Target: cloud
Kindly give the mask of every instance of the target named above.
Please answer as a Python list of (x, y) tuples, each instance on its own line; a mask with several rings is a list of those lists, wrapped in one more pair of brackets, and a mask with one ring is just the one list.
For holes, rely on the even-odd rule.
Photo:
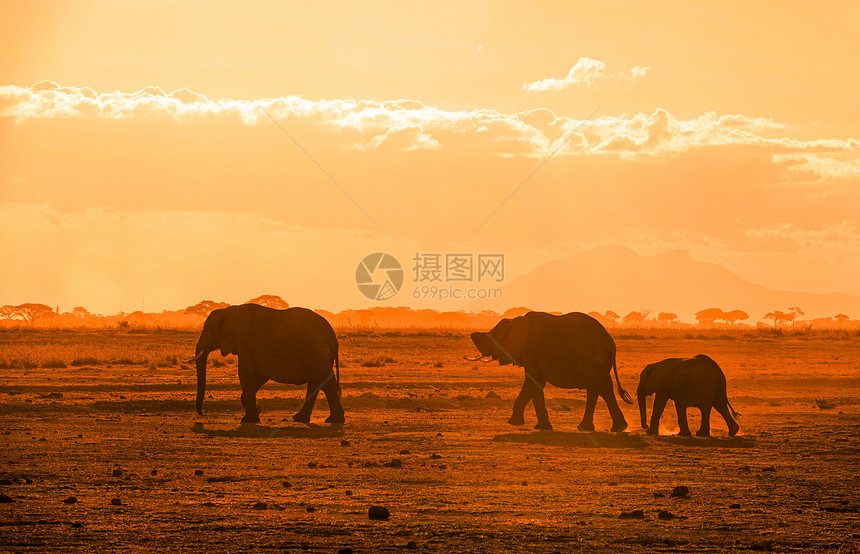
[[(295, 96), (251, 100), (231, 99), (210, 99), (185, 87), (169, 93), (154, 85), (134, 92), (97, 93), (88, 87), (64, 87), (52, 81), (43, 81), (27, 88), (12, 85), (0, 86), (0, 115), (21, 122), (34, 118), (152, 119), (182, 123), (213, 120), (227, 120), (250, 126), (269, 122), (266, 114), (286, 125), (308, 125), (331, 138), (328, 143), (340, 148), (366, 150), (407, 150), (478, 149), (500, 156), (525, 156), (544, 158), (561, 146), (559, 155), (619, 156), (624, 158), (668, 156), (710, 146), (739, 145), (759, 150), (799, 175), (812, 175), (816, 179), (858, 175), (857, 149), (860, 145), (858, 139), (821, 139), (804, 141), (787, 136), (786, 126), (769, 118), (707, 112), (690, 119), (679, 119), (661, 107), (650, 114), (608, 115), (585, 121), (558, 115), (545, 108), (507, 114), (491, 109), (447, 110), (412, 100), (375, 101), (346, 99), (310, 100)], [(540, 80), (538, 87), (566, 86), (575, 82), (587, 86), (605, 76), (603, 63), (583, 57), (564, 80)], [(647, 68), (636, 66), (629, 75), (642, 75)]]
[(582, 57), (577, 62), (569, 71), (567, 75), (560, 79), (550, 77), (539, 81), (523, 83), (522, 90), (533, 91), (563, 90), (573, 86), (583, 86), (587, 88), (593, 87), (597, 82), (605, 77), (604, 70), (606, 66), (604, 62), (586, 57)]
[[(592, 88), (608, 77), (606, 73), (606, 64), (601, 61), (586, 57), (581, 57), (569, 71), (567, 75), (559, 79), (552, 77), (537, 81), (523, 83), (522, 90), (533, 92), (563, 90), (574, 86)], [(630, 81), (642, 78), (651, 69), (646, 66), (635, 66), (628, 71), (619, 73), (618, 79)]]

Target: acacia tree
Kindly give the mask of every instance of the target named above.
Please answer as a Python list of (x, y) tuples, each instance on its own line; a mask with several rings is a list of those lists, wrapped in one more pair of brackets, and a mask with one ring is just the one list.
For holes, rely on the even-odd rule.
[(625, 325), (640, 325), (644, 323), (646, 319), (648, 314), (643, 311), (632, 311), (625, 315), (622, 321)]
[(763, 319), (770, 320), (773, 322), (773, 327), (778, 329), (783, 324), (787, 324), (793, 322), (796, 317), (792, 314), (788, 314), (777, 310), (769, 313), (765, 315)]
[(657, 315), (657, 321), (662, 323), (666, 325), (670, 325), (678, 322), (678, 318), (677, 314), (673, 313), (662, 312)]
[(75, 318), (83, 319), (91, 316), (92, 314), (84, 307), (79, 306), (72, 309), (71, 313)]
[(845, 321), (850, 320), (849, 316), (843, 313), (840, 313), (833, 317), (839, 324), (839, 329), (841, 330)]
[(722, 309), (716, 308), (711, 308), (703, 310), (696, 313), (695, 317), (701, 327), (706, 325), (711, 326), (718, 320), (724, 320), (725, 314)]
[(0, 319), (11, 320), (15, 318), (17, 313), (16, 307), (11, 305), (3, 305), (0, 309)]
[(214, 310), (228, 307), (231, 304), (224, 302), (218, 302), (210, 300), (204, 300), (196, 304), (188, 307), (184, 311), (185, 314), (190, 314), (199, 315), (206, 317)]
[(260, 305), (261, 306), (277, 309), (288, 309), (290, 305), (279, 296), (275, 295), (262, 295), (247, 301), (247, 303)]
[(39, 319), (47, 317), (52, 317), (56, 315), (53, 308), (47, 305), (39, 303), (26, 303), (16, 306), (3, 306), (4, 317), (7, 319), (19, 319), (25, 321), (31, 327)]
[(749, 314), (741, 310), (733, 310), (724, 314), (722, 319), (727, 323), (731, 325), (739, 321), (743, 321), (749, 319)]

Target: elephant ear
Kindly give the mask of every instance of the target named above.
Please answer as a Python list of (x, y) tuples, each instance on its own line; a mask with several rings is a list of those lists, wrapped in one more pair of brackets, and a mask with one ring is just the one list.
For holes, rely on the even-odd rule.
[(513, 319), (506, 328), (502, 336), (497, 338), (497, 355), (500, 365), (506, 365), (512, 363), (519, 366), (523, 366), (523, 357), (531, 329), (531, 323), (524, 315)]
[(229, 354), (234, 354), (238, 355), (241, 347), (244, 344), (250, 328), (251, 322), (251, 313), (247, 306), (244, 305), (240, 306), (234, 306), (226, 309), (221, 326), (219, 343), (222, 356), (226, 356)]

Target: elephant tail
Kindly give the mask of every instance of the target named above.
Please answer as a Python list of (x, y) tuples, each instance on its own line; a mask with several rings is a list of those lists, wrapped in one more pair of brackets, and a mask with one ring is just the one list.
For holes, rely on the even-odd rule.
[(618, 375), (617, 364), (613, 358), (613, 368), (617, 385), (619, 390), (619, 394), (623, 401), (629, 404), (633, 404), (632, 399), (627, 391), (623, 389)]
[(742, 415), (736, 412), (735, 411), (728, 400), (728, 398), (726, 398), (726, 403), (732, 414), (732, 416), (736, 418)]
[(339, 355), (335, 357), (336, 379), (338, 390), (338, 396), (341, 396), (340, 380), (339, 371), (340, 367), (339, 360)]

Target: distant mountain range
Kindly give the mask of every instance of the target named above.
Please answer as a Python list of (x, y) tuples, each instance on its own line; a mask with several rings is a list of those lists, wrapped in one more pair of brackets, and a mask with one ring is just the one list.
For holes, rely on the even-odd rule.
[(676, 313), (681, 320), (693, 322), (695, 312), (706, 308), (741, 309), (750, 315), (749, 323), (761, 320), (766, 313), (776, 310), (787, 312), (789, 307), (798, 306), (806, 313), (801, 319), (829, 317), (843, 312), (852, 318), (860, 318), (860, 296), (839, 293), (825, 294), (773, 290), (745, 280), (719, 265), (695, 260), (685, 251), (679, 250), (644, 257), (623, 246), (604, 246), (559, 260), (547, 263), (501, 287), (503, 291), (503, 299), (475, 300), (465, 307), (469, 310), (491, 309), (502, 313), (507, 308), (522, 306), (537, 310), (556, 311), (601, 311), (612, 310), (622, 316), (633, 310), (651, 309), (655, 315), (660, 312)]

